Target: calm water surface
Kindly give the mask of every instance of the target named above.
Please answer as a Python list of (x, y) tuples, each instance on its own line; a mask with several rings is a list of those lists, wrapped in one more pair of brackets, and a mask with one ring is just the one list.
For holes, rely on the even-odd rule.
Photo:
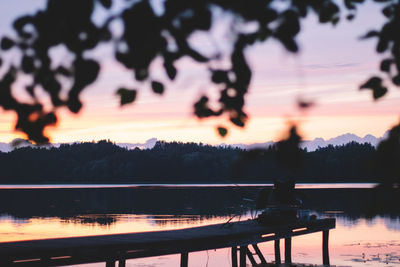
[[(150, 187), (174, 187), (172, 188), (181, 187), (187, 188), (200, 187), (238, 187), (236, 186), (245, 187), (256, 187), (271, 186), (274, 184), (39, 184), (41, 185), (35, 184), (0, 184), (0, 189), (58, 189), (75, 188), (79, 189), (84, 188), (127, 188)], [(302, 189), (321, 189), (344, 188), (371, 188), (377, 185), (376, 183), (310, 183), (297, 183), (295, 188)]]
[[(123, 185), (126, 187), (71, 187), (46, 185), (34, 189), (30, 186), (7, 187), (0, 190), (0, 242), (46, 238), (149, 231), (175, 229), (225, 222), (233, 216), (235, 220), (245, 220), (253, 216), (251, 199), (255, 199), (259, 186), (200, 186), (186, 185), (177, 187), (148, 185), (144, 186)], [(368, 190), (370, 186), (353, 184), (346, 189), (340, 184), (319, 187), (314, 184), (300, 189), (308, 198), (304, 206), (320, 217), (336, 217), (338, 227), (330, 232), (330, 250), (331, 264), (338, 266), (400, 266), (400, 218), (394, 215), (380, 216), (369, 219), (364, 218), (363, 207), (369, 197)], [(292, 245), (292, 257), (294, 262), (318, 264), (322, 264), (322, 254), (321, 250), (322, 234), (317, 233), (293, 238)], [(198, 252), (189, 254), (189, 266), (230, 266), (230, 252), (227, 248), (203, 252)], [(179, 255), (166, 256), (129, 260), (126, 266), (179, 266)], [(274, 259), (272, 241), (260, 244), (261, 249), (269, 262)], [(104, 266), (104, 264), (91, 264), (86, 266)]]

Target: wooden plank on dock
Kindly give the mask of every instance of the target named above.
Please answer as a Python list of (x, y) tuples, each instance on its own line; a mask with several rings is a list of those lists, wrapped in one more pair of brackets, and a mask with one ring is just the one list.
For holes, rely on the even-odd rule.
[(191, 252), (229, 247), (241, 247), (268, 241), (321, 231), (326, 231), (335, 227), (335, 219), (323, 219), (306, 222), (302, 221), (286, 224), (269, 226), (261, 225), (253, 220), (224, 224), (220, 224), (176, 230), (94, 236), (65, 238), (60, 238), (0, 243), (0, 266), (12, 263), (19, 265), (30, 265), (25, 262), (34, 261), (43, 264), (45, 259), (48, 266), (77, 264), (97, 262), (105, 262), (109, 260), (118, 261), (123, 254), (123, 259), (127, 259), (154, 256), (183, 253), (182, 251), (189, 253)]

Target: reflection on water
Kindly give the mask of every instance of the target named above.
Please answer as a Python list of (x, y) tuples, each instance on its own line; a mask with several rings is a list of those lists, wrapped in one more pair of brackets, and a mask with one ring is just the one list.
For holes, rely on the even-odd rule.
[[(336, 229), (331, 231), (330, 240), (330, 253), (333, 264), (340, 266), (388, 266), (400, 266), (400, 222), (398, 217), (394, 218), (390, 216), (376, 217), (372, 219), (368, 219), (362, 218), (354, 219), (343, 214), (328, 215), (331, 217), (336, 217), (337, 223)], [(307, 242), (306, 235), (303, 240), (298, 240), (301, 242)]]
[(86, 215), (79, 215), (70, 218), (48, 217), (35, 217), (23, 220), (5, 215), (0, 216), (0, 242), (37, 239), (60, 237), (65, 237), (95, 235), (136, 232), (167, 230), (198, 226), (223, 222), (229, 219), (229, 217), (219, 216), (218, 217), (208, 216), (183, 215), (179, 216), (171, 215), (146, 215), (124, 214), (88, 214)]
[[(386, 264), (400, 264), (400, 259), (399, 255), (400, 255), (398, 248), (400, 247), (400, 240), (392, 240), (387, 242), (357, 242), (349, 244), (345, 244), (345, 246), (359, 247), (360, 250), (365, 251), (360, 254), (344, 254), (340, 256), (344, 257), (348, 261), (360, 263), (365, 263), (369, 265)], [(382, 253), (376, 252), (372, 251), (374, 250), (380, 251)]]
[[(255, 198), (258, 188), (254, 187), (220, 187), (204, 188), (142, 187), (140, 188), (93, 188), (33, 189), (15, 189), (0, 190), (0, 242), (57, 237), (63, 237), (176, 229), (225, 222), (235, 215), (239, 215), (234, 220), (250, 218), (252, 202), (242, 200)], [(364, 217), (363, 209), (369, 197), (368, 189), (334, 189), (318, 189), (302, 190), (308, 197), (303, 205), (321, 217), (337, 217), (337, 228), (330, 233), (330, 249), (331, 263), (337, 266), (400, 266), (400, 217), (394, 214), (368, 219)], [(321, 234), (317, 233), (293, 238), (293, 262), (322, 264), (321, 245)], [(214, 251), (190, 253), (189, 266), (230, 266), (230, 252), (226, 248)], [(126, 266), (179, 266), (179, 259), (177, 255), (130, 260)], [(274, 259), (272, 241), (259, 245), (269, 261)], [(91, 264), (90, 266), (104, 266), (104, 264)]]

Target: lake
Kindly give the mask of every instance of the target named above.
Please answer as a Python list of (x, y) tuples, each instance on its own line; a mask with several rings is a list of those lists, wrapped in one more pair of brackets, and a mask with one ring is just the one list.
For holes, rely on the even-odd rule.
[[(254, 216), (253, 201), (262, 185), (148, 185), (0, 185), (0, 242), (46, 238), (164, 230), (190, 227), (225, 222), (233, 216), (233, 220), (245, 220)], [(396, 214), (384, 214), (370, 218), (365, 217), (368, 205), (371, 201), (371, 188), (374, 184), (300, 184), (296, 187), (305, 195), (304, 208), (309, 209), (320, 218), (333, 217), (337, 219), (337, 227), (330, 232), (330, 252), (331, 264), (338, 266), (400, 266), (400, 217)], [(292, 254), (293, 262), (299, 263), (322, 264), (321, 239), (321, 233), (292, 238)], [(198, 252), (189, 254), (189, 266), (230, 266), (230, 249), (220, 249), (215, 251)], [(127, 260), (127, 266), (179, 266), (179, 255)], [(260, 247), (269, 262), (274, 259), (272, 242), (260, 243)], [(82, 265), (80, 266), (105, 266), (103, 263)]]

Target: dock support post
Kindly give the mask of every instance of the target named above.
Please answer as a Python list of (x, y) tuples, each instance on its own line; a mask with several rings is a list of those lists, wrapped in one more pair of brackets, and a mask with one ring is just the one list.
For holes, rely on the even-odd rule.
[(278, 239), (274, 241), (275, 255), (275, 264), (281, 264), (280, 246), (280, 239)]
[(118, 263), (118, 267), (125, 267), (126, 265), (126, 260), (124, 259), (120, 259)]
[(246, 251), (247, 247), (245, 246), (241, 246), (240, 249), (240, 267), (246, 267)]
[(188, 252), (182, 252), (181, 255), (181, 262), (180, 266), (183, 267), (187, 267), (188, 265)]
[(232, 247), (231, 249), (231, 253), (232, 267), (238, 267), (237, 252), (237, 247)]
[(115, 267), (115, 261), (113, 260), (107, 260), (106, 263), (106, 267)]
[(285, 238), (285, 264), (288, 263), (292, 263), (291, 256), (291, 238)]
[(323, 265), (330, 265), (329, 258), (328, 239), (329, 241), (329, 230), (325, 230), (327, 231), (323, 231), (323, 240), (322, 244), (323, 250)]
[(249, 250), (247, 246), (246, 247), (246, 252), (247, 256), (249, 259), (253, 267), (257, 267), (258, 264), (256, 262), (251, 251)]
[(267, 264), (267, 262), (262, 253), (258, 247), (257, 244), (253, 244), (252, 246), (255, 251), (260, 259), (262, 264), (265, 265)]

